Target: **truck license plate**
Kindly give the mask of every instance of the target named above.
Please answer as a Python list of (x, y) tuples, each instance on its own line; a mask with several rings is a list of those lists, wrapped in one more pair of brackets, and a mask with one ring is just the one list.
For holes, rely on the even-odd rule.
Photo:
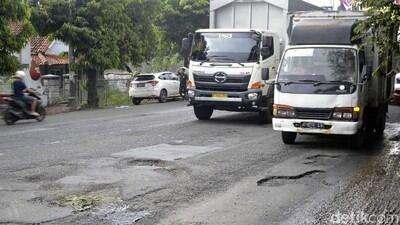
[(325, 125), (323, 123), (307, 122), (302, 122), (301, 125), (302, 128), (317, 129), (325, 129)]
[(213, 93), (212, 96), (214, 98), (226, 98), (227, 96), (227, 94), (225, 93)]

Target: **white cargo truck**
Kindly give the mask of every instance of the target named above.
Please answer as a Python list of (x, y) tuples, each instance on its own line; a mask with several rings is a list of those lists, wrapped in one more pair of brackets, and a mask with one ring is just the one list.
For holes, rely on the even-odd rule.
[(371, 43), (356, 38), (354, 30), (358, 22), (367, 18), (364, 14), (357, 12), (318, 12), (301, 14), (294, 17), (289, 44), (282, 57), (277, 76), (274, 96), (273, 125), (274, 130), (282, 132), (282, 139), (284, 143), (291, 144), (295, 142), (297, 134), (349, 135), (354, 146), (361, 147), (368, 135), (380, 136), (384, 132), (389, 99), (393, 88), (393, 78), (391, 68), (382, 68), (375, 73), (381, 61), (387, 59), (379, 56), (379, 49)]

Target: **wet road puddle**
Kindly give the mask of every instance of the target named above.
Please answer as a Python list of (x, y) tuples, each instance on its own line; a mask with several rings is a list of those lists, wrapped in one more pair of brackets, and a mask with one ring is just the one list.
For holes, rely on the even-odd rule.
[(394, 156), (400, 156), (400, 124), (398, 123), (390, 123), (392, 124), (387, 124), (387, 127), (385, 132), (388, 138), (389, 142), (390, 149), (389, 151), (389, 155)]

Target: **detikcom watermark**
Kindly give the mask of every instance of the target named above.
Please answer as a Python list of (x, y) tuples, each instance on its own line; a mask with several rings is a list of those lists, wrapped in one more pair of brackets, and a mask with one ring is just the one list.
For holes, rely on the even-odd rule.
[(354, 212), (346, 213), (338, 212), (332, 215), (331, 214), (330, 223), (333, 224), (367, 224), (372, 224), (376, 225), (383, 224), (400, 224), (400, 215), (398, 214), (387, 214), (389, 213), (374, 214), (366, 213), (362, 211), (356, 211), (358, 212)]

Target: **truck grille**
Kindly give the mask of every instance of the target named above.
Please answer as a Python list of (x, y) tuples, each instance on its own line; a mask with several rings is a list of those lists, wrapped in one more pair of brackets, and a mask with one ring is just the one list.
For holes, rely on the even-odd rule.
[(227, 79), (225, 82), (221, 83), (217, 83), (214, 78), (214, 74), (208, 74), (200, 75), (194, 74), (194, 80), (196, 88), (196, 89), (200, 90), (217, 91), (227, 91), (236, 92), (247, 91), (251, 75), (228, 75)]
[(329, 120), (331, 116), (333, 110), (331, 109), (319, 109), (301, 108), (295, 108), (295, 111), (298, 118), (303, 119), (316, 119), (325, 120)]

